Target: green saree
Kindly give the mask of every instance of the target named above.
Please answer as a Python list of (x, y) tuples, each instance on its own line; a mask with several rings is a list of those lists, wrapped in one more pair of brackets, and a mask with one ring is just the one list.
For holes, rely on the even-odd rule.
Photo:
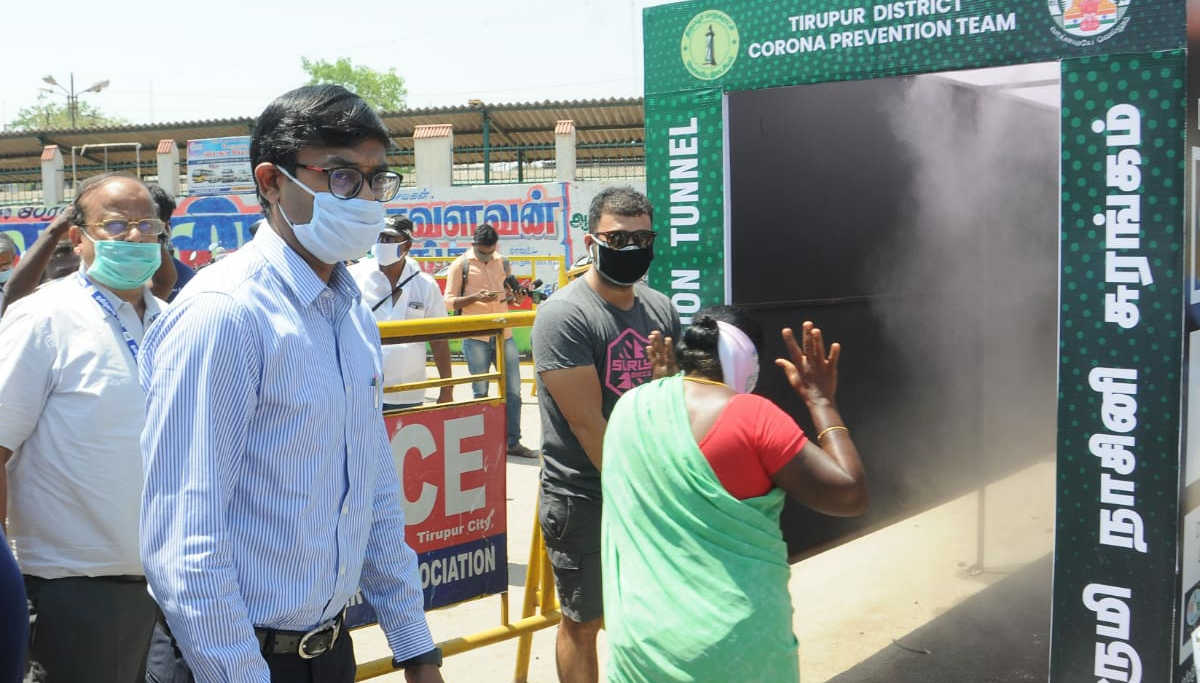
[(799, 681), (797, 642), (792, 632), (792, 609), (787, 587), (790, 572), (778, 520), (785, 493), (777, 488), (758, 498), (738, 500), (725, 490), (694, 440), (684, 404), (682, 377), (676, 376), (645, 384), (626, 393), (617, 403), (608, 422), (604, 443), (602, 548), (605, 625), (611, 653), (607, 679), (613, 683), (633, 683), (758, 681), (784, 683)]

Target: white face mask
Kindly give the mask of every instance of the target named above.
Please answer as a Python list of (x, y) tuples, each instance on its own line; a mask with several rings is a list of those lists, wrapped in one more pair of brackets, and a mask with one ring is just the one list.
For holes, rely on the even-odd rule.
[(358, 258), (365, 254), (377, 238), (385, 222), (386, 214), (384, 203), (360, 198), (340, 199), (327, 192), (315, 192), (281, 167), (280, 171), (294, 183), (314, 197), (312, 217), (309, 223), (294, 224), (279, 203), (280, 213), (292, 229), (299, 243), (322, 263), (331, 264)]
[(392, 265), (404, 258), (401, 252), (402, 245), (395, 243), (376, 243), (373, 248), (373, 252), (377, 260), (379, 265), (384, 267)]

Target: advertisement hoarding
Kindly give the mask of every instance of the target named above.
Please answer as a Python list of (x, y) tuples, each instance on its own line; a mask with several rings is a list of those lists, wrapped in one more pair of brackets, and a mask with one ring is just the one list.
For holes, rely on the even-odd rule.
[(188, 194), (194, 196), (247, 193), (255, 191), (249, 153), (250, 136), (233, 137), (188, 140), (187, 158)]
[[(416, 551), (426, 611), (477, 597), (507, 591), (505, 407), (499, 402), (432, 409), (403, 415), (385, 416), (393, 454), (403, 486), (408, 545)], [(348, 611), (346, 623), (351, 627), (375, 622), (374, 610), (359, 593)]]

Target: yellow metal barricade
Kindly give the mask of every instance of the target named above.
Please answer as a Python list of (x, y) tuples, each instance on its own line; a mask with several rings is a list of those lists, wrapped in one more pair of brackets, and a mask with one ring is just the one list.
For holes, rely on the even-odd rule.
[[(565, 257), (561, 256), (506, 256), (504, 257), (514, 264), (528, 264), (530, 269), (530, 281), (538, 278), (538, 264), (550, 264), (554, 266), (555, 274), (556, 288), (561, 288), (569, 282), (568, 272)], [(435, 256), (433, 257), (412, 257), (420, 264), (428, 264), (447, 265), (456, 260), (459, 256)], [(531, 373), (522, 375), (522, 383), (534, 385), (534, 395), (536, 395), (536, 382)], [(446, 284), (444, 276), (435, 276), (436, 279), (443, 281), (442, 290), (445, 291)], [(538, 304), (534, 304), (532, 309), (536, 310)]]
[[(541, 532), (535, 505), (523, 604), (520, 618), (515, 621), (510, 619), (508, 591), (499, 593), (500, 603), (500, 622), (496, 627), (438, 642), (444, 656), (450, 656), (514, 638), (519, 639), (513, 680), (522, 683), (527, 680), (533, 632), (558, 624), (561, 618), (552, 573)], [(530, 311), (495, 315), (462, 316), (379, 323), (383, 344), (443, 340), (469, 336), (489, 335), (498, 340), (507, 328), (531, 326), (536, 313)], [(506, 373), (502, 352), (495, 356), (496, 372), (422, 381), (384, 387), (384, 393), (407, 390), (437, 388), (483, 380), (498, 380), (499, 395), (444, 404), (430, 404), (387, 413), (391, 415), (434, 410), (451, 406), (505, 401)], [(364, 680), (395, 672), (389, 657), (358, 664), (356, 680)]]

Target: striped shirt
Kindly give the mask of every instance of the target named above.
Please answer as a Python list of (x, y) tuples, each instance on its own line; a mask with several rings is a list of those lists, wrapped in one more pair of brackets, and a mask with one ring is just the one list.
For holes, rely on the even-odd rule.
[(338, 614), (360, 585), (375, 608), (394, 655), (406, 659), (434, 648), (424, 613), (415, 552), (406, 544), (400, 485), (381, 412), (381, 353), (378, 329), (345, 267), (337, 264), (328, 285), (265, 223), (251, 243), (217, 264), (200, 271), (146, 335), (141, 356), (141, 381), (147, 392), (147, 420), (141, 443), (146, 472), (141, 511), (141, 555), (149, 585), (198, 681), (269, 681), (269, 674), (252, 627), (305, 631)]

